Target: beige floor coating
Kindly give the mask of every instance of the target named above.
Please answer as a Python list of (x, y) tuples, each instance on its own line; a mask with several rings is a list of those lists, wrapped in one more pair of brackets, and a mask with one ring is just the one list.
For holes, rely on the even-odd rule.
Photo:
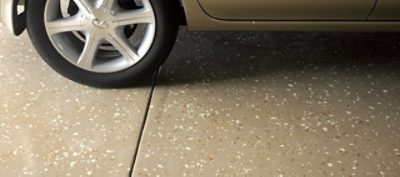
[(150, 88), (146, 88), (115, 90), (105, 90), (90, 88), (73, 83), (59, 76), (43, 63), (29, 42), (26, 34), (18, 38), (14, 38), (1, 26), (0, 34), (0, 176), (91, 176), (128, 176), (140, 129), (143, 119)]
[[(164, 67), (157, 84), (133, 176), (315, 176), (400, 176), (400, 65), (399, 34), (311, 33), (182, 33), (172, 56)], [(195, 46), (186, 46), (193, 42)]]
[[(162, 70), (157, 82), (134, 170), (133, 176), (343, 176), (398, 176), (400, 172), (400, 59), (400, 34), (314, 33), (190, 33), (182, 31), (175, 49)], [(73, 83), (59, 76), (43, 63), (30, 44), (26, 34), (19, 38), (14, 38), (1, 27), (0, 36), (0, 176), (128, 176), (143, 120), (150, 87), (118, 90), (105, 90), (90, 88)]]

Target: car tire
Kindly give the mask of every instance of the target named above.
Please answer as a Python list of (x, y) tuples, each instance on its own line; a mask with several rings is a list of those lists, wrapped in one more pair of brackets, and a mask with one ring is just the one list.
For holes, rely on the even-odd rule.
[[(178, 30), (179, 22), (178, 13), (179, 3), (174, 3), (164, 0), (149, 0), (155, 17), (155, 30), (152, 44), (144, 56), (138, 62), (131, 66), (117, 71), (109, 72), (98, 72), (81, 68), (66, 58), (57, 48), (52, 42), (48, 33), (45, 22), (45, 13), (47, 0), (35, 0), (33, 1), (27, 1), (26, 9), (27, 13), (27, 29), (32, 42), (40, 55), (48, 65), (60, 74), (76, 82), (94, 87), (109, 88), (114, 88), (131, 86), (139, 84), (149, 77), (152, 77), (154, 72), (159, 68), (168, 56), (175, 42)], [(101, 57), (101, 52), (97, 52), (96, 57)]]

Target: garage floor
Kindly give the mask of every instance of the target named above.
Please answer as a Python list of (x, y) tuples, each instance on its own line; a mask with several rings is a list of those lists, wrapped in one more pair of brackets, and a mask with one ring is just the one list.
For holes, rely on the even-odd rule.
[(97, 89), (76, 84), (61, 77), (44, 64), (33, 48), (26, 34), (18, 38), (11, 36), (4, 27), (0, 28), (0, 176), (130, 176), (200, 176), (398, 176), (400, 172), (400, 33), (325, 33), (231, 32), (189, 33), (183, 29), (173, 52), (157, 77), (150, 76), (145, 87), (110, 90)]

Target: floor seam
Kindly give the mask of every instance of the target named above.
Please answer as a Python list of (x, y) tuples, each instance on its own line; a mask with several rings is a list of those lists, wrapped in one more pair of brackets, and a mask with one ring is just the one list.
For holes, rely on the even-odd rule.
[(134, 168), (134, 167), (136, 163), (142, 138), (147, 120), (149, 113), (153, 96), (154, 96), (155, 87), (157, 82), (158, 76), (160, 72), (161, 68), (155, 73), (155, 75), (154, 80), (151, 89), (150, 94), (147, 101), (146, 106), (145, 112), (142, 125), (140, 129), (139, 136), (137, 142), (135, 151), (134, 155), (132, 159), (129, 175), (131, 177), (133, 176)]

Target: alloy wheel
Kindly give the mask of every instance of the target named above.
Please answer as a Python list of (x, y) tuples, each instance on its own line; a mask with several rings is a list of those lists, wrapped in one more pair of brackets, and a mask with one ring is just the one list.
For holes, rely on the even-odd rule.
[[(78, 67), (85, 70), (97, 73), (111, 73), (124, 70), (136, 64), (143, 59), (151, 47), (155, 37), (156, 31), (156, 21), (154, 12), (150, 0), (124, 0), (134, 4), (134, 8), (124, 8), (118, 0), (49, 0), (46, 4), (44, 17), (46, 30), (49, 38), (52, 44), (63, 57)], [(76, 13), (69, 13), (68, 9), (73, 5), (77, 7)]]

